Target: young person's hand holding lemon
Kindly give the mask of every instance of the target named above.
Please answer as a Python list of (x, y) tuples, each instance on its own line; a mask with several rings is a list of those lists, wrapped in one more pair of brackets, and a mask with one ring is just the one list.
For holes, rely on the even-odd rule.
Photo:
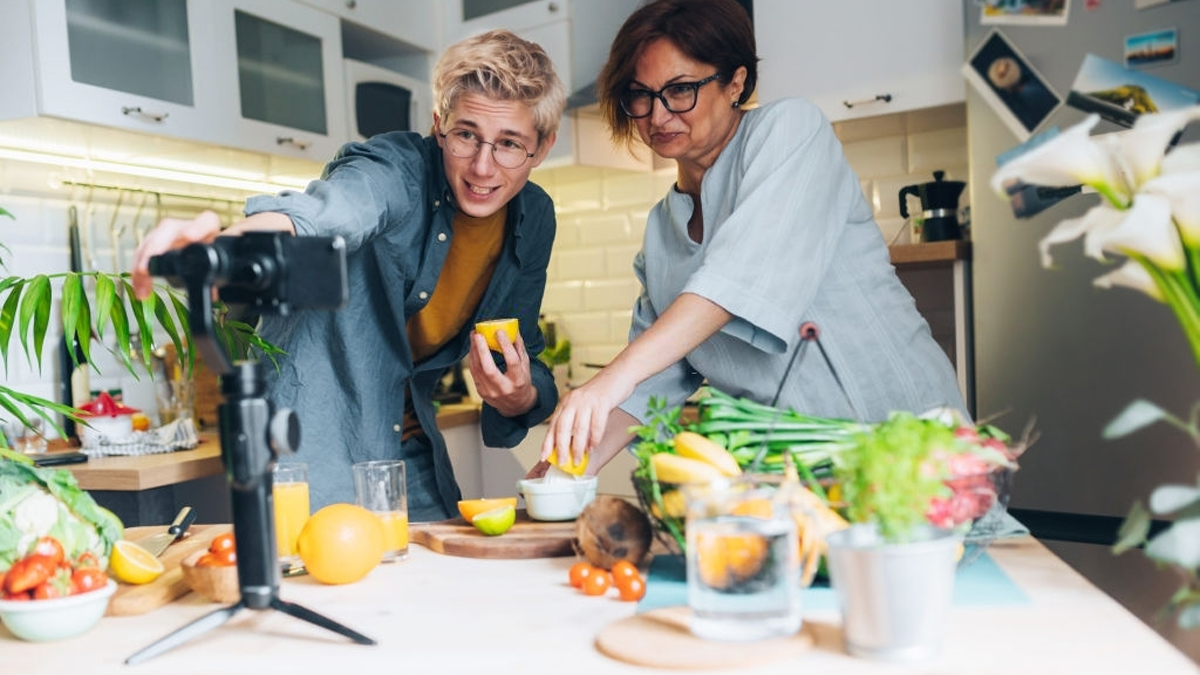
[[(471, 374), (480, 397), (505, 417), (514, 417), (529, 411), (537, 403), (537, 389), (533, 386), (530, 371), (530, 360), (520, 333), (517, 319), (498, 319), (475, 323), (475, 331), (471, 336), (471, 348), (469, 354), (469, 363)], [(504, 364), (503, 369), (497, 365), (493, 352), (502, 356)]]

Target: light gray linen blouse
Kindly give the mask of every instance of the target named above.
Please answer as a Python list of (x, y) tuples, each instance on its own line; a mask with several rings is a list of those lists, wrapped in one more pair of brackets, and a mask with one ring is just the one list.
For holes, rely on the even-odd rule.
[(815, 344), (808, 343), (790, 373), (777, 405), (812, 415), (878, 421), (894, 410), (922, 411), (945, 405), (967, 412), (952, 366), (893, 269), (885, 242), (831, 126), (816, 107), (803, 99), (786, 99), (746, 112), (733, 139), (702, 178), (701, 196), (704, 218), (704, 241), (697, 243), (688, 238), (687, 223), (692, 213), (692, 198), (674, 189), (649, 212), (643, 246), (633, 264), (643, 289), (634, 306), (630, 341), (640, 335), (681, 292), (696, 293), (733, 313), (734, 320), (679, 361), (641, 384), (619, 408), (644, 422), (650, 396), (665, 396), (669, 405), (679, 405), (707, 379), (710, 385), (726, 393), (770, 404), (798, 341), (801, 323), (812, 321), (854, 407), (850, 407)]

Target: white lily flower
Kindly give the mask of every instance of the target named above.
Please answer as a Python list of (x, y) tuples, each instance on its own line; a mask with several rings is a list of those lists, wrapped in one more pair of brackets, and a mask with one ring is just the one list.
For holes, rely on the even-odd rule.
[(1140, 193), (1135, 197), (1135, 201), (1143, 199), (1143, 195), (1158, 195), (1166, 198), (1169, 202), (1169, 207), (1184, 243), (1190, 248), (1200, 248), (1200, 166), (1195, 171), (1183, 173), (1166, 173), (1147, 182)]
[(1054, 264), (1049, 250), (1052, 246), (1072, 241), (1093, 230), (1113, 230), (1126, 218), (1126, 212), (1114, 208), (1106, 203), (1102, 203), (1091, 209), (1081, 217), (1062, 221), (1045, 237), (1039, 243), (1039, 251), (1043, 268), (1049, 268)]
[(1085, 120), (1001, 166), (991, 180), (991, 187), (999, 195), (1006, 196), (1005, 185), (1015, 180), (1034, 185), (1050, 187), (1068, 187), (1082, 184), (1091, 186), (1121, 208), (1127, 205), (1131, 193), (1120, 173), (1119, 167), (1104, 145), (1093, 140), (1089, 134), (1099, 120), (1099, 115), (1088, 115)]
[(1176, 173), (1186, 173), (1200, 171), (1200, 143), (1193, 143), (1177, 147), (1164, 157), (1161, 168), (1162, 176)]
[(1135, 189), (1143, 184), (1159, 175), (1161, 165), (1172, 138), (1194, 120), (1200, 119), (1200, 105), (1184, 110), (1140, 116), (1129, 131), (1114, 135), (1120, 150), (1119, 155), (1126, 169), (1130, 172)]
[(1161, 270), (1175, 272), (1183, 271), (1186, 267), (1186, 255), (1178, 232), (1172, 220), (1170, 200), (1160, 195), (1140, 193), (1130, 208), (1120, 214), (1125, 216), (1116, 227), (1094, 227), (1089, 229), (1085, 241), (1085, 255), (1104, 261), (1104, 251), (1128, 256), (1141, 255)]
[(1165, 302), (1165, 298), (1151, 276), (1141, 264), (1133, 260), (1127, 260), (1121, 267), (1114, 271), (1095, 279), (1092, 283), (1098, 287), (1107, 289), (1119, 286), (1131, 288), (1140, 291), (1159, 302)]

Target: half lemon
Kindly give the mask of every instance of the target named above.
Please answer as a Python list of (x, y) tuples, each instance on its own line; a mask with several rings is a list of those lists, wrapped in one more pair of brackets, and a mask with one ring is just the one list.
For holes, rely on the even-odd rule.
[(483, 335), (490, 350), (501, 353), (501, 347), (496, 334), (502, 332), (508, 336), (510, 343), (516, 344), (519, 327), (519, 321), (515, 318), (482, 321), (475, 324), (475, 331)]
[(165, 568), (160, 560), (147, 550), (134, 542), (127, 540), (119, 540), (115, 543), (110, 559), (110, 569), (117, 580), (131, 584), (143, 584), (151, 582), (163, 574)]

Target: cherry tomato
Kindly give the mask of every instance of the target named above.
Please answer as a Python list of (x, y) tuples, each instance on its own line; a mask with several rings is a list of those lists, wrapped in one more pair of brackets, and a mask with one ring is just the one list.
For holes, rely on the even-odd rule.
[(611, 571), (614, 585), (619, 589), (627, 580), (635, 578), (640, 578), (640, 573), (638, 569), (632, 562), (622, 559), (613, 564)]
[(4, 600), (9, 601), (28, 601), (32, 599), (29, 592), (13, 593), (6, 591), (4, 591), (2, 595)]
[(597, 596), (604, 595), (612, 585), (611, 577), (608, 572), (597, 568), (584, 580), (582, 590), (586, 595), (593, 596)]
[(90, 551), (86, 551), (79, 555), (75, 563), (75, 568), (100, 567), (99, 561), (96, 555)]
[(32, 598), (35, 600), (40, 600), (60, 598), (64, 595), (57, 585), (51, 579), (34, 588), (32, 592)]
[(569, 579), (571, 586), (578, 588), (582, 588), (585, 581), (590, 576), (598, 569), (586, 561), (582, 561), (573, 565), (569, 571)]
[(232, 549), (225, 549), (220, 551), (210, 553), (215, 557), (217, 566), (231, 566), (236, 565), (237, 557), (236, 551)]
[(71, 595), (87, 592), (104, 588), (107, 584), (108, 578), (106, 574), (97, 567), (82, 567), (75, 570), (71, 576)]
[(215, 555), (210, 552), (205, 552), (196, 560), (195, 565), (197, 567), (214, 567), (220, 565)]
[(33, 554), (19, 560), (11, 566), (5, 578), (5, 590), (15, 594), (31, 590), (43, 583), (52, 576), (57, 566), (56, 562), (48, 556)]
[(626, 579), (623, 585), (618, 585), (619, 598), (623, 601), (637, 601), (642, 599), (646, 592), (646, 584), (639, 576)]
[(219, 553), (223, 551), (231, 551), (236, 549), (234, 535), (231, 533), (224, 533), (214, 538), (209, 547), (210, 552), (215, 553)]
[(36, 542), (33, 550), (30, 555), (39, 555), (46, 556), (52, 560), (55, 567), (64, 560), (65, 554), (64, 550), (60, 542), (52, 537), (48, 536), (42, 536)]

